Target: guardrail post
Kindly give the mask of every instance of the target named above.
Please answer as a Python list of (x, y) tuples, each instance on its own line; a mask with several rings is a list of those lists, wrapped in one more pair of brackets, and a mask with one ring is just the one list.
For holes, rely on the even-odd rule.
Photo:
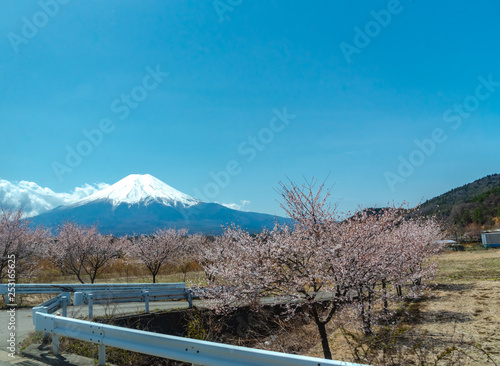
[(105, 366), (106, 364), (106, 354), (105, 345), (103, 344), (99, 344), (98, 347), (98, 361), (99, 366)]
[(148, 291), (144, 291), (145, 307), (145, 313), (148, 314), (149, 314), (149, 293)]
[(83, 292), (75, 292), (74, 295), (74, 306), (84, 305), (84, 299)]
[(67, 296), (63, 296), (61, 300), (62, 300), (62, 315), (63, 317), (67, 317), (67, 306), (68, 300)]
[(52, 333), (52, 348), (54, 355), (59, 355), (59, 335), (54, 333)]
[(88, 294), (88, 299), (89, 315), (89, 319), (92, 319), (93, 317), (93, 294)]
[(189, 308), (192, 308), (193, 304), (192, 303), (192, 294), (190, 289), (187, 289), (187, 296), (188, 304)]

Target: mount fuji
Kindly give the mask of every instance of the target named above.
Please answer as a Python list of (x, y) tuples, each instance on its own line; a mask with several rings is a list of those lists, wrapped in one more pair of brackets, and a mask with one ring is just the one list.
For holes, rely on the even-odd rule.
[(272, 228), (275, 222), (289, 222), (289, 219), (260, 213), (239, 211), (231, 209), (219, 204), (203, 202), (181, 192), (148, 174), (143, 175), (132, 174), (114, 184), (67, 205), (60, 206), (30, 219), (33, 224), (53, 228), (66, 221), (74, 221), (83, 225), (97, 225), (98, 229), (103, 233), (117, 236), (139, 234), (148, 234), (159, 228), (188, 228), (190, 233), (199, 233), (207, 235), (217, 235), (223, 232), (222, 225), (227, 225), (232, 222), (253, 233), (258, 232), (265, 228)]

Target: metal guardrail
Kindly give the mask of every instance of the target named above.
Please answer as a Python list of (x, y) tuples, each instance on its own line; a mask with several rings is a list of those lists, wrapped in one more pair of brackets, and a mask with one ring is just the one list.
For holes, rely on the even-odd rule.
[[(284, 366), (323, 366), (332, 365), (353, 366), (358, 364), (267, 351), (178, 337), (108, 325), (82, 320), (67, 318), (67, 306), (71, 304), (71, 292), (74, 292), (74, 305), (89, 304), (89, 318), (92, 318), (92, 308), (94, 303), (145, 302), (146, 312), (149, 312), (149, 301), (170, 299), (187, 298), (190, 306), (192, 306), (191, 290), (186, 288), (184, 283), (173, 284), (108, 284), (100, 285), (58, 284), (50, 285), (44, 284), (22, 285), (21, 292), (17, 291), (19, 285), (16, 285), (16, 293), (56, 293), (66, 290), (54, 298), (32, 309), (35, 329), (52, 334), (52, 346), (54, 354), (59, 354), (59, 337), (64, 336), (98, 344), (99, 354), (99, 365), (106, 365), (106, 346), (110, 346), (155, 356), (191, 363), (195, 366), (206, 365), (231, 366), (237, 364), (243, 366), (277, 365)], [(62, 316), (50, 315), (62, 308)]]
[(76, 292), (76, 294), (82, 293), (82, 303), (88, 304), (89, 297), (93, 295), (94, 304), (101, 303), (137, 302), (142, 301), (147, 297), (148, 297), (150, 301), (157, 301), (169, 299), (178, 299), (187, 298), (191, 292), (187, 289), (173, 289), (167, 288), (160, 290), (155, 289), (153, 290), (148, 289), (134, 290), (101, 291)]
[(78, 305), (87, 304), (89, 308), (89, 318), (93, 319), (93, 304), (105, 304), (139, 302), (145, 302), (145, 312), (149, 314), (149, 302), (152, 301), (171, 300), (176, 299), (187, 299), (189, 308), (192, 308), (192, 297), (190, 289), (182, 288), (170, 288), (147, 290), (129, 290), (80, 292), (75, 292), (74, 301), (74, 305)]
[[(19, 284), (15, 286), (16, 294), (31, 294), (60, 293), (56, 297), (40, 305), (33, 308), (33, 321), (35, 325), (35, 314), (38, 312), (52, 314), (63, 307), (63, 316), (66, 316), (66, 307), (71, 304), (72, 291), (74, 294), (74, 305), (78, 305), (89, 304), (89, 318), (93, 318), (93, 305), (100, 303), (108, 304), (113, 303), (136, 302), (145, 302), (145, 312), (149, 314), (149, 301), (155, 301), (181, 299), (186, 299), (190, 308), (192, 307), (192, 295), (190, 289), (185, 288), (185, 283), (166, 283), (152, 284), (148, 283), (128, 284), (119, 284)], [(8, 295), (6, 283), (0, 286), (0, 295)], [(5, 296), (7, 305), (9, 296)]]
[(52, 314), (63, 307), (63, 316), (67, 316), (67, 306), (71, 304), (71, 293), (65, 292), (45, 302), (38, 306), (32, 308), (33, 316), (33, 321), (35, 322), (37, 312), (49, 314)]
[[(109, 346), (160, 357), (186, 362), (195, 365), (232, 366), (236, 364), (240, 366), (259, 366), (266, 365), (289, 366), (360, 366), (356, 364), (281, 353), (198, 340), (161, 334), (149, 332), (69, 318), (51, 315), (38, 312), (36, 316), (36, 330), (54, 334), (97, 344), (99, 351), (99, 365), (106, 365), (106, 359), (105, 347)], [(55, 355), (59, 353), (58, 343), (53, 347)]]
[[(186, 298), (191, 308), (192, 306), (191, 290), (185, 288), (185, 283), (174, 283), (172, 284), (116, 284), (94, 285), (73, 285), (69, 286), (65, 284), (48, 285), (46, 284), (22, 285), (21, 289), (22, 293), (27, 294), (60, 292), (63, 289), (72, 291), (77, 290), (81, 292), (75, 292), (74, 301), (74, 305), (80, 305), (86, 302), (89, 306), (89, 318), (92, 319), (93, 315), (93, 303), (94, 299), (99, 303), (136, 302), (145, 302), (146, 313), (149, 313), (149, 300), (177, 299)], [(62, 308), (62, 316), (67, 318), (67, 306), (71, 304), (71, 292), (62, 292), (57, 296), (32, 309), (33, 313), (33, 322), (36, 328), (36, 320), (40, 319), (39, 314), (51, 314)], [(60, 334), (54, 333), (52, 336), (52, 342), (54, 353), (58, 355)], [(44, 332), (44, 339), (48, 333)], [(92, 293), (82, 292), (86, 290)]]
[[(171, 289), (175, 288), (180, 289), (185, 289), (185, 283), (158, 283), (154, 284), (148, 283), (121, 283), (119, 284), (15, 284), (15, 290), (16, 294), (58, 294), (62, 292), (79, 292), (102, 291), (131, 290), (152, 290)], [(5, 295), (5, 301), (7, 305), (9, 303), (8, 288), (8, 284), (0, 284), (0, 295)]]

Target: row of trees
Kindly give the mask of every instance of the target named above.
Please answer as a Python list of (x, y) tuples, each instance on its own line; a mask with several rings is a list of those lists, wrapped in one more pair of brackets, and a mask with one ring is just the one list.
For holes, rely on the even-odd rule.
[(110, 235), (103, 235), (94, 227), (81, 226), (72, 222), (66, 222), (57, 229), (56, 235), (52, 235), (50, 231), (40, 228), (31, 228), (28, 221), (22, 219), (22, 212), (2, 211), (0, 218), (0, 282), (5, 282), (7, 275), (7, 266), (10, 258), (15, 257), (15, 271), (17, 280), (33, 278), (39, 269), (40, 260), (44, 259), (49, 261), (64, 274), (76, 276), (77, 280), (84, 284), (86, 280), (93, 284), (102, 272), (117, 259), (139, 261), (150, 271), (154, 283), (160, 270), (167, 264), (173, 264), (179, 267), (183, 272), (185, 277), (189, 263), (197, 259), (198, 248), (205, 239), (199, 235), (188, 235), (187, 230), (179, 229), (158, 230), (150, 235), (117, 238)]
[(9, 262), (15, 261), (15, 270), (17, 275), (28, 277), (32, 276), (37, 269), (36, 260), (40, 243), (45, 242), (49, 232), (41, 228), (31, 229), (28, 222), (22, 220), (22, 215), (21, 211), (14, 212), (2, 210), (0, 217), (0, 282), (4, 282), (7, 277), (7, 269)]
[(117, 238), (100, 234), (95, 227), (83, 227), (67, 222), (59, 228), (55, 236), (44, 230), (30, 228), (27, 222), (21, 219), (21, 213), (3, 212), (0, 229), (1, 268), (3, 277), (7, 255), (15, 253), (17, 261), (17, 273), (32, 274), (37, 258), (46, 258), (64, 273), (74, 275), (82, 284), (87, 277), (92, 284), (104, 268), (119, 257), (132, 258), (143, 263), (151, 273), (154, 283), (161, 267), (170, 262), (186, 269), (185, 264), (196, 260), (203, 268), (207, 278), (197, 289), (199, 295), (206, 299), (208, 306), (220, 312), (226, 312), (248, 303), (259, 305), (263, 297), (272, 297), (276, 303), (286, 303), (288, 315), (292, 317), (298, 307), (313, 318), (320, 336), (325, 358), (332, 358), (325, 326), (340, 312), (347, 308), (355, 310), (346, 313), (359, 320), (365, 335), (371, 335), (374, 321), (391, 315), (391, 303), (405, 296), (418, 296), (422, 289), (422, 283), (434, 274), (436, 267), (432, 258), (441, 249), (442, 229), (434, 218), (423, 220), (409, 216), (406, 206), (396, 206), (375, 210), (359, 210), (341, 217), (329, 202), (330, 192), (314, 180), (301, 186), (291, 183), (279, 185), (283, 201), (282, 206), (292, 220), (291, 226), (277, 224), (272, 230), (253, 235), (234, 225), (227, 227), (223, 235), (210, 240), (198, 235), (188, 235), (187, 230), (158, 230), (151, 235)]
[(422, 281), (432, 276), (436, 268), (431, 258), (442, 248), (438, 241), (442, 235), (442, 230), (434, 219), (423, 220), (407, 218), (407, 211), (404, 206), (386, 208), (378, 210), (361, 210), (342, 218), (337, 215), (335, 206), (328, 205), (329, 190), (313, 181), (302, 186), (281, 184), (282, 206), (293, 221), (293, 229), (285, 225), (276, 225), (274, 229), (257, 235), (252, 235), (235, 226), (229, 228), (211, 244), (203, 247), (204, 252), (202, 265), (207, 275), (209, 286), (200, 287), (199, 293), (207, 299), (210, 307), (221, 312), (229, 311), (245, 303), (259, 304), (262, 297), (273, 297), (275, 302), (288, 304), (288, 314), (292, 316), (298, 306), (315, 320), (320, 337), (325, 358), (331, 358), (326, 326), (338, 312), (348, 307), (355, 310), (345, 314), (355, 314), (366, 336), (372, 334), (372, 324), (377, 317), (388, 316), (391, 310), (390, 302), (403, 296), (419, 295)]

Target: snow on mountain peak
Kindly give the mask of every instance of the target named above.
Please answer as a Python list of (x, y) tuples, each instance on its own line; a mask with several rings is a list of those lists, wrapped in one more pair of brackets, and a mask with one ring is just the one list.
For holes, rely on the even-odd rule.
[(188, 207), (199, 203), (200, 201), (177, 190), (149, 174), (131, 174), (112, 185), (74, 203), (75, 206), (85, 204), (94, 201), (108, 200), (115, 206), (125, 203), (130, 205), (135, 204), (142, 203), (146, 205), (155, 202), (170, 206), (176, 206), (180, 204), (185, 207)]

